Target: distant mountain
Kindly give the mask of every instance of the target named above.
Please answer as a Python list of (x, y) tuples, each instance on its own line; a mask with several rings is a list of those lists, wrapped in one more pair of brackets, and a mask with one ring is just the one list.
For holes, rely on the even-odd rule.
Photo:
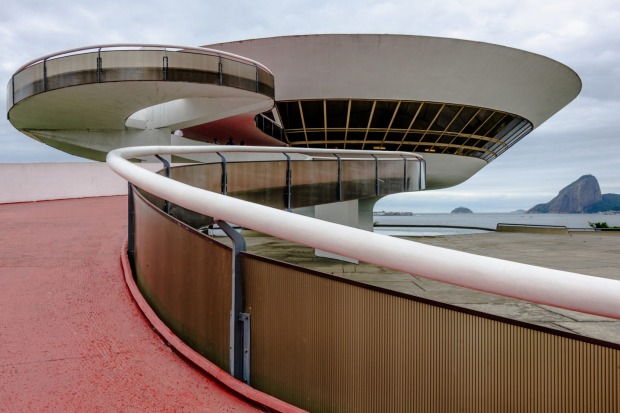
[(620, 211), (620, 194), (609, 194), (603, 194), (601, 201), (594, 204), (587, 208), (585, 212), (589, 213), (593, 213), (613, 211)]
[(473, 211), (467, 208), (463, 207), (458, 207), (451, 211), (451, 213), (473, 213)]
[(537, 205), (526, 212), (531, 213), (588, 213), (612, 211), (620, 211), (620, 195), (612, 194), (608, 194), (602, 195), (598, 181), (593, 175), (585, 175), (561, 190), (557, 196), (547, 203)]

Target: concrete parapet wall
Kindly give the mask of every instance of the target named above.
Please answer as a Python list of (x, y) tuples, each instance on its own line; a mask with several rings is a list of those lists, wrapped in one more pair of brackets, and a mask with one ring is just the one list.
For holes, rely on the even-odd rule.
[(573, 234), (580, 235), (589, 235), (602, 236), (600, 235), (607, 236), (605, 235), (612, 236), (620, 236), (620, 230), (606, 230), (596, 229), (588, 230), (590, 229), (587, 229), (583, 230), (569, 230), (569, 232), (572, 236)]
[[(18, 163), (0, 164), (0, 174), (2, 184), (0, 188), (0, 204), (62, 199), (122, 195), (127, 194), (127, 182), (112, 171), (105, 163), (93, 162), (76, 162), (72, 163)], [(160, 164), (147, 164), (146, 168), (152, 170), (162, 169)]]
[(530, 233), (546, 234), (561, 235), (568, 235), (568, 228), (563, 226), (557, 226), (529, 225), (507, 224), (497, 224), (496, 229), (497, 232), (507, 232)]

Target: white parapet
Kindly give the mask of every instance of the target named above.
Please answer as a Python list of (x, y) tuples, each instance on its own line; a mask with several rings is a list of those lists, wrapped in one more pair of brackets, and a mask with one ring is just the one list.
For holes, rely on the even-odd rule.
[[(0, 191), (0, 204), (76, 198), (123, 195), (127, 195), (127, 184), (126, 180), (114, 173), (105, 163), (97, 162), (76, 162), (72, 163), (14, 163), (0, 164), (0, 174), (3, 178), (2, 191)], [(161, 164), (147, 164), (142, 166), (152, 171), (161, 169)]]

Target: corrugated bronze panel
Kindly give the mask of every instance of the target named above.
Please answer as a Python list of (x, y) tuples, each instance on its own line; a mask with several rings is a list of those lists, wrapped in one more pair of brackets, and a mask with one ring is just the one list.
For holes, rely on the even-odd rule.
[(252, 341), (251, 382), (254, 387), (313, 412), (444, 412), (453, 411), (476, 412), (517, 412), (620, 411), (620, 350), (614, 347), (547, 332), (430, 303), (318, 275), (313, 272), (244, 255), (243, 261), (245, 282), (246, 310), (252, 314)]
[[(375, 160), (369, 157), (361, 159), (342, 159), (341, 164), (342, 194), (338, 197), (338, 165), (337, 158), (326, 155), (329, 160), (291, 161), (291, 177), (292, 193), (291, 204), (293, 208), (336, 202), (340, 200), (360, 199), (375, 196), (376, 192), (376, 181)], [(277, 208), (286, 208), (286, 174), (287, 162), (284, 160), (268, 162), (230, 162), (226, 163), (227, 177), (227, 194), (233, 197)], [(403, 185), (405, 167), (403, 158), (387, 159), (380, 158), (378, 164), (380, 194), (385, 195), (419, 189), (419, 161), (411, 158), (407, 160), (407, 186)], [(214, 192), (221, 193), (221, 183), (222, 167), (220, 163), (179, 166), (171, 169), (171, 179)], [(146, 198), (153, 203), (158, 202), (156, 198)]]
[(284, 155), (281, 155), (283, 161), (259, 162), (247, 162), (229, 163), (227, 166), (229, 175), (228, 178), (228, 191), (233, 192), (254, 191), (260, 189), (268, 189), (272, 188), (285, 187), (286, 181), (286, 161)]
[(342, 162), (341, 170), (342, 178), (342, 186), (343, 200), (364, 198), (375, 194), (376, 188), (376, 179), (375, 162), (373, 158), (362, 160), (346, 160)]
[(183, 182), (195, 187), (218, 193), (221, 191), (221, 166), (218, 162), (217, 164), (201, 164), (181, 166), (171, 168), (170, 173), (170, 177), (176, 181)]
[(134, 190), (135, 220), (135, 265), (138, 285), (146, 298), (162, 320), (186, 343), (223, 369), (228, 370), (229, 330), (229, 315), (231, 303), (231, 264), (232, 256), (229, 248), (174, 220), (151, 205)]
[[(382, 181), (379, 187), (380, 191), (380, 195), (386, 195), (401, 192), (403, 192), (404, 166), (404, 162), (400, 161), (387, 161), (379, 163), (379, 174)], [(408, 162), (407, 169), (409, 176), (413, 171), (417, 169), (417, 165), (412, 162)]]

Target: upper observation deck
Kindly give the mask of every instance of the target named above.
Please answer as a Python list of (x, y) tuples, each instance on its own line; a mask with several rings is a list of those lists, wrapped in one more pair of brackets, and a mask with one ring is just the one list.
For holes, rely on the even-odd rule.
[[(141, 131), (162, 129), (171, 130), (189, 127), (240, 114), (262, 112), (273, 108), (274, 80), (272, 73), (260, 63), (232, 54), (203, 48), (151, 45), (102, 45), (66, 51), (43, 57), (26, 64), (13, 75), (7, 87), (7, 116), (13, 126), (30, 136), (55, 146), (60, 141), (76, 146), (88, 147), (90, 141), (97, 140), (98, 144), (95, 149), (105, 152), (131, 142), (121, 142), (107, 135), (89, 139), (73, 137), (74, 132), (97, 131), (123, 131), (125, 135)], [(143, 139), (139, 144), (149, 143)]]

